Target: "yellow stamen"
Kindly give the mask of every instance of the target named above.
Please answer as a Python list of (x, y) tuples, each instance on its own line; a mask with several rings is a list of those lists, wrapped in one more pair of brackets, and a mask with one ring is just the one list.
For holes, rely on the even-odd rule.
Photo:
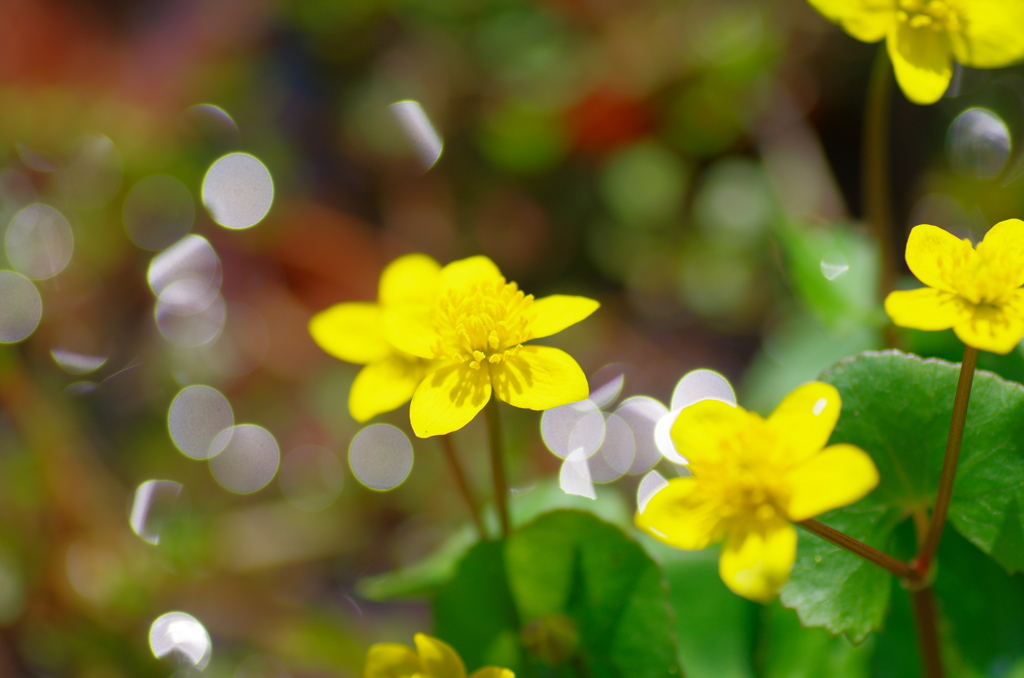
[(496, 364), (513, 356), (523, 342), (530, 338), (528, 309), (533, 302), (533, 295), (524, 295), (515, 282), (506, 282), (504, 278), (497, 277), (491, 280), (477, 282), (469, 286), (449, 290), (435, 309), (434, 322), (441, 339), (433, 351), (440, 357), (448, 357), (458, 362), (469, 360), (471, 369), (479, 369), (484, 362)]

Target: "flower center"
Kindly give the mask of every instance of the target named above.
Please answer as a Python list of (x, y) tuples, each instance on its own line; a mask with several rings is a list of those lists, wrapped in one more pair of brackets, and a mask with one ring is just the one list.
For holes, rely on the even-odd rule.
[(940, 262), (947, 283), (961, 296), (977, 306), (1001, 307), (1005, 303), (1007, 296), (1018, 288), (1020, 272), (1015, 266), (1011, 255), (1005, 251), (990, 247), (982, 241), (975, 251), (969, 240), (964, 239), (953, 256)]
[(471, 369), (479, 369), (484, 362), (494, 364), (506, 360), (517, 353), (523, 341), (528, 339), (529, 319), (525, 312), (533, 302), (533, 295), (524, 295), (515, 282), (507, 282), (500, 277), (492, 280), (474, 283), (469, 286), (448, 290), (435, 308), (434, 317), (435, 326), (440, 338), (434, 349), (437, 355), (461, 363), (468, 361)]
[(784, 482), (785, 468), (776, 457), (773, 440), (765, 439), (766, 431), (759, 427), (755, 430), (737, 432), (736, 437), (728, 443), (721, 457), (712, 463), (696, 469), (691, 468), (703, 487), (713, 498), (720, 519), (732, 523), (762, 523), (777, 517), (785, 517), (784, 507), (788, 500), (789, 490)]
[(897, 19), (913, 28), (928, 28), (935, 31), (958, 32), (961, 26), (960, 15), (953, 3), (948, 0), (899, 0), (897, 14)]

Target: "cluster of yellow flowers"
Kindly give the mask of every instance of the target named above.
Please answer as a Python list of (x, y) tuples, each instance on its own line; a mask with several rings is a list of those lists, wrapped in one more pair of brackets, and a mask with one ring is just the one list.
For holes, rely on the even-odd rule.
[(398, 258), (387, 267), (380, 278), (378, 303), (356, 302), (337, 304), (314, 316), (310, 323), (311, 336), (326, 352), (348, 362), (366, 365), (355, 378), (349, 399), (350, 413), (360, 423), (412, 400), (410, 412), (411, 427), (419, 438), (446, 434), (466, 426), (495, 394), (498, 399), (520, 408), (542, 410), (585, 399), (590, 393), (584, 372), (573, 358), (557, 348), (524, 344), (530, 340), (550, 336), (586, 318), (598, 308), (598, 301), (578, 296), (554, 295), (538, 299), (523, 293), (514, 282), (507, 281), (489, 257), (477, 256), (453, 262), (443, 267), (427, 255), (413, 254)]
[[(442, 266), (425, 255), (407, 255), (390, 264), (381, 277), (378, 303), (341, 303), (313, 317), (309, 330), (323, 350), (346, 361), (366, 365), (353, 383), (349, 404), (353, 417), (361, 422), (409, 402), (412, 428), (419, 437), (445, 434), (466, 426), (493, 395), (516, 407), (541, 410), (587, 398), (587, 380), (576, 361), (558, 349), (524, 343), (556, 333), (594, 313), (599, 303), (583, 297), (556, 295), (536, 300), (503, 277), (492, 261), (480, 255)], [(868, 453), (850, 444), (827, 445), (842, 410), (839, 392), (827, 383), (811, 382), (790, 393), (767, 419), (721, 401), (705, 400), (683, 409), (670, 430), (675, 449), (687, 459), (692, 476), (675, 478), (653, 496), (635, 518), (639, 529), (679, 549), (699, 549), (724, 541), (719, 567), (722, 580), (737, 594), (762, 603), (772, 600), (787, 581), (796, 556), (797, 533), (793, 525), (862, 499), (878, 485), (879, 473)], [(884, 306), (895, 325), (920, 330), (952, 330), (969, 348), (1007, 354), (1024, 338), (1024, 220), (1010, 219), (996, 224), (977, 247), (929, 224), (913, 228), (906, 249), (906, 264), (926, 288), (889, 293)], [(951, 82), (953, 58), (968, 67), (995, 68), (1024, 58), (1024, 0), (808, 0), (817, 9), (857, 39), (868, 42), (885, 41), (899, 86), (910, 100), (923, 105), (939, 100)], [(367, 659), (365, 678), (466, 678), (465, 666), (455, 651), (440, 640), (417, 633), (415, 650), (391, 643), (372, 646)], [(509, 670), (486, 666), (469, 678), (515, 678)]]

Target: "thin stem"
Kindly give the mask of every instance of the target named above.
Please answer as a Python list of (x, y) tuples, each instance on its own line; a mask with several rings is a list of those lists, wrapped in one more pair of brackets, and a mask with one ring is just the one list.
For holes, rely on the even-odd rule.
[(978, 356), (978, 349), (966, 345), (954, 401), (952, 415), (945, 456), (939, 482), (939, 486), (931, 519), (921, 547), (918, 554), (913, 561), (915, 569), (922, 578), (927, 574), (940, 542), (952, 495), (964, 431), (970, 393)]
[(917, 548), (919, 551), (923, 545), (925, 536), (927, 532), (929, 523), (929, 516), (926, 508), (921, 507), (914, 510), (911, 515), (915, 529)]
[(449, 435), (442, 435), (439, 440), (452, 472), (456, 486), (466, 503), (472, 519), (480, 537), (486, 539), (486, 532), (483, 525), (478, 504), (475, 500), (468, 484), (464, 470), (455, 451), (452, 439)]
[(871, 562), (903, 579), (916, 580), (916, 574), (909, 565), (891, 556), (845, 534), (813, 519), (798, 522), (797, 523), (814, 534)]
[(931, 585), (922, 588), (910, 591), (910, 595), (913, 609), (924, 678), (943, 678), (944, 674), (941, 656), (937, 620), (937, 613)]
[(489, 434), (492, 471), (495, 500), (501, 525), (501, 534), (504, 539), (509, 536), (508, 496), (508, 486), (506, 478), (504, 462), (504, 451), (500, 418), (499, 403), (497, 398), (493, 397), (485, 408)]
[(879, 248), (880, 264), (879, 294), (882, 299), (893, 289), (896, 275), (897, 255), (891, 208), (890, 182), (888, 142), (889, 132), (889, 114), (893, 80), (891, 67), (884, 44), (879, 50), (874, 64), (868, 89), (863, 132), (862, 184), (864, 217), (872, 229)]

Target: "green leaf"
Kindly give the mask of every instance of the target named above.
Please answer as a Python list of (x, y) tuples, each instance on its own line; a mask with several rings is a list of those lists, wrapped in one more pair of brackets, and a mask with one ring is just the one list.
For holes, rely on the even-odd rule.
[(424, 558), (406, 567), (379, 575), (366, 577), (357, 581), (356, 590), (360, 596), (369, 600), (378, 601), (399, 598), (414, 598), (427, 596), (454, 576), (457, 562), (476, 540), (476, 534), (473, 528), (467, 526), (454, 532), (434, 551)]
[[(839, 364), (826, 372), (822, 379), (838, 387), (843, 399), (843, 412), (832, 441), (855, 443), (872, 455), (881, 473), (881, 485), (871, 496), (872, 501), (908, 511), (932, 505), (944, 456), (959, 366), (936, 359), (925, 360), (893, 350), (880, 353), (867, 353)], [(967, 539), (999, 561), (1010, 573), (1024, 568), (1024, 387), (981, 370), (974, 379), (954, 492), (948, 519)]]
[(670, 599), (675, 612), (676, 635), (679, 647), (679, 660), (689, 678), (750, 678), (755, 675), (752, 663), (755, 621), (759, 606), (731, 592), (721, 580), (718, 569), (720, 550), (716, 547), (695, 551), (680, 550), (646, 538), (643, 543), (663, 567), (669, 586)]
[[(639, 546), (616, 527), (582, 511), (556, 511), (542, 516), (502, 542), (478, 544), (465, 556), (454, 579), (435, 599), (436, 635), (455, 646), (470, 668), (491, 664), (508, 667), (520, 675), (574, 675), (581, 669), (591, 678), (659, 678), (681, 674), (676, 655), (674, 625), (660, 568)], [(546, 639), (545, 651), (528, 653), (521, 647), (524, 629)], [(571, 655), (577, 654), (547, 667), (540, 657)]]
[[(781, 604), (796, 610), (803, 625), (826, 628), (833, 633), (846, 633), (855, 644), (863, 641), (871, 631), (881, 629), (888, 609), (892, 585), (892, 575), (875, 565), (811, 534), (800, 530), (797, 557), (789, 582), (781, 593)], [(889, 550), (892, 532), (903, 518), (901, 512), (870, 501), (863, 501), (851, 507), (827, 513), (820, 517), (821, 521), (859, 540), (884, 551)]]
[(939, 563), (936, 584), (936, 595), (946, 623), (942, 626), (958, 648), (964, 662), (982, 674), (999, 675), (998, 669), (1024, 660), (1024, 644), (1020, 643), (1024, 635), (1024, 575), (1009, 575), (988, 557), (953, 530), (943, 537), (938, 557)]
[(870, 674), (870, 663), (874, 650), (872, 639), (855, 646), (842, 636), (837, 637), (820, 628), (803, 628), (794, 612), (775, 604), (766, 609), (763, 644), (765, 651), (763, 675), (767, 678), (818, 678), (822, 676), (842, 676), (846, 678), (867, 678)]
[[(883, 551), (894, 552), (893, 532), (913, 511), (932, 507), (943, 460), (959, 366), (939, 360), (927, 360), (893, 351), (866, 353), (842, 362), (825, 372), (821, 379), (838, 387), (843, 400), (843, 409), (831, 442), (856, 444), (872, 456), (881, 474), (879, 487), (860, 503), (825, 514), (820, 520)], [(949, 512), (950, 523), (964, 536), (1011, 571), (1024, 568), (1024, 532), (1020, 508), (1024, 501), (1024, 388), (984, 371), (975, 375), (954, 495)], [(870, 631), (881, 629), (889, 602), (892, 577), (886, 572), (808, 534), (801, 534), (797, 561), (789, 584), (782, 592), (782, 604), (796, 609), (803, 623), (847, 633), (853, 641), (863, 640)], [(911, 555), (906, 546), (898, 556)]]

